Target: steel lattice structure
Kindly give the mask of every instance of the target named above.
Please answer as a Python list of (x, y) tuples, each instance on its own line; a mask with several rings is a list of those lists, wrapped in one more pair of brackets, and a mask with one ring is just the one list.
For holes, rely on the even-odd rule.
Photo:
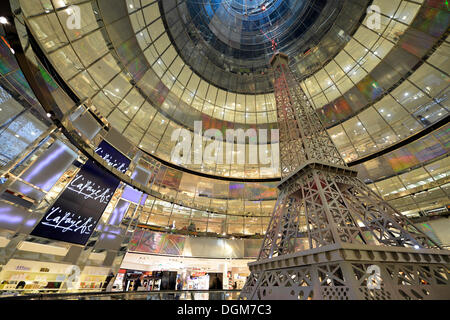
[(449, 269), (450, 251), (444, 250), (357, 178), (357, 172), (347, 167), (317, 114), (290, 70), (288, 64), (288, 57), (282, 53), (276, 53), (271, 61), (274, 74), (274, 84), (280, 135), (280, 148), (282, 181), (278, 186), (280, 193), (257, 260), (249, 265), (251, 273), (241, 293), (240, 299), (450, 299)]

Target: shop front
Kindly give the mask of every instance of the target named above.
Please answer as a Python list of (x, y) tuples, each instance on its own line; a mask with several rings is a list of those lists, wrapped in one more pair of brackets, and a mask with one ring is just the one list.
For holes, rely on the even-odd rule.
[[(141, 288), (136, 290), (145, 290), (149, 291), (162, 290), (210, 290), (241, 289), (245, 282), (245, 277), (250, 273), (247, 264), (252, 260), (242, 259), (216, 259), (166, 256), (160, 255), (132, 253), (130, 252), (126, 254), (123, 262), (121, 271), (124, 275), (116, 277), (116, 282), (121, 281), (117, 279), (124, 279), (124, 286), (126, 291), (134, 290), (135, 286), (136, 281), (141, 283)], [(120, 291), (120, 283), (113, 288)], [(237, 287), (232, 286), (236, 281)]]

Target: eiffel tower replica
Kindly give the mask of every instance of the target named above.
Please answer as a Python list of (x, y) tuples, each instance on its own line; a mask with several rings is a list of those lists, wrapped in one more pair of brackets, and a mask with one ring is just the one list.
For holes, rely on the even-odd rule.
[(450, 299), (449, 271), (450, 261), (450, 251), (444, 250), (357, 178), (357, 172), (347, 166), (328, 134), (320, 119), (288, 66), (288, 56), (277, 52), (270, 61), (274, 74), (274, 86), (280, 135), (280, 149), (282, 181), (278, 186), (280, 193), (257, 260), (249, 264), (250, 273), (239, 299), (248, 300), (317, 300)]

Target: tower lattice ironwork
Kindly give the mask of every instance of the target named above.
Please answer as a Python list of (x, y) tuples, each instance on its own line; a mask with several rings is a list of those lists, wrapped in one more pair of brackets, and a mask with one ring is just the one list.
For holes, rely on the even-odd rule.
[(274, 77), (274, 85), (280, 134), (280, 148), (282, 181), (279, 185), (279, 196), (260, 251), (257, 261), (249, 264), (251, 273), (241, 293), (240, 299), (446, 299), (450, 299), (449, 273), (450, 251), (444, 250), (403, 215), (398, 212), (357, 178), (357, 172), (348, 167), (329, 136), (319, 117), (288, 67), (288, 57), (282, 53), (276, 53), (271, 61)]

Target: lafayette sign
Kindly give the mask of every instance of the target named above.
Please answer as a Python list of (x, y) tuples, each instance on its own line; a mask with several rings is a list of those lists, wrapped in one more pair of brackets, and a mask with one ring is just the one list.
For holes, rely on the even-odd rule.
[[(43, 218), (35, 228), (31, 234), (36, 236), (73, 243), (84, 245), (88, 240), (120, 182), (118, 179), (98, 166), (93, 160), (88, 160), (53, 205), (46, 213)], [(131, 161), (106, 142), (104, 140), (96, 150), (100, 156), (122, 172), (126, 172)]]

